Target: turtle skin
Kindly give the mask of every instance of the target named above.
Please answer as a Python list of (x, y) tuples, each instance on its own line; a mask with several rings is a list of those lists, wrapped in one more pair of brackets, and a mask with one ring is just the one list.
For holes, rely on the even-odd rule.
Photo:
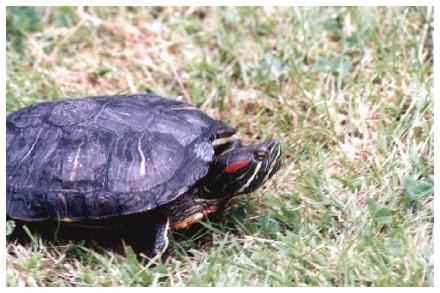
[(211, 118), (191, 105), (170, 99), (148, 94), (90, 97), (33, 104), (7, 116), (7, 217), (27, 222), (50, 221), (54, 220), (58, 222), (95, 221), (118, 219), (122, 216), (133, 215), (154, 210), (176, 199), (190, 189), (198, 180), (206, 175), (214, 155), (214, 149), (211, 143), (214, 139), (231, 135), (236, 131), (222, 122)]

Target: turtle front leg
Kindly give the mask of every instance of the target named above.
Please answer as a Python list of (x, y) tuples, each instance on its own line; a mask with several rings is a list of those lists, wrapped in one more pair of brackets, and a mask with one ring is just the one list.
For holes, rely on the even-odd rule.
[(151, 256), (161, 255), (165, 252), (167, 248), (169, 243), (168, 236), (169, 231), (170, 221), (168, 217), (166, 217), (164, 221), (162, 220), (155, 224), (154, 227), (154, 234), (155, 234), (152, 247), (151, 248)]
[[(150, 258), (152, 258), (163, 254), (166, 250), (168, 246), (168, 235), (170, 227), (170, 222), (168, 217), (160, 215), (153, 216), (143, 217), (135, 221), (131, 221), (127, 226), (128, 230), (125, 238), (130, 246), (132, 246), (133, 250), (138, 254), (143, 253)], [(145, 226), (145, 230), (142, 230), (141, 226)]]

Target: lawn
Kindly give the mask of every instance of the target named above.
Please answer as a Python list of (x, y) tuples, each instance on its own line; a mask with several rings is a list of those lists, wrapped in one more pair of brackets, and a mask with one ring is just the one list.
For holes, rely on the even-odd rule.
[(271, 181), (251, 195), (236, 198), (219, 221), (205, 221), (194, 231), (173, 234), (168, 251), (162, 258), (149, 261), (137, 258), (129, 247), (120, 252), (84, 245), (80, 242), (52, 243), (31, 234), (29, 243), (7, 242), (7, 286), (433, 286), (433, 106), (433, 9), (424, 7), (400, 8), (315, 8), (285, 7), (281, 8), (107, 7), (59, 7), (55, 8), (9, 7), (7, 11), (7, 111), (13, 111), (36, 102), (59, 99), (64, 97), (148, 92), (189, 101), (210, 115), (238, 128), (240, 136), (246, 143), (273, 136), (282, 141), (284, 166)]

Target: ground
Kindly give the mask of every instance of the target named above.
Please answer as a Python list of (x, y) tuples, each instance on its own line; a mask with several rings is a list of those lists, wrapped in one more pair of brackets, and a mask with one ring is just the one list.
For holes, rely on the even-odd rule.
[(147, 262), (138, 259), (127, 246), (124, 253), (85, 246), (80, 242), (59, 244), (47, 242), (32, 234), (30, 244), (7, 243), (7, 286), (377, 286), (433, 286), (433, 249), (432, 238), (433, 216), (433, 116), (432, 112), (433, 78), (433, 8), (397, 8), (305, 8), (293, 7), (275, 8), (113, 7), (60, 7), (56, 8), (8, 7), (7, 12), (7, 111), (13, 111), (32, 103), (74, 96), (133, 93), (146, 91), (191, 102), (210, 115), (238, 128), (240, 137), (247, 142), (274, 136), (283, 142), (284, 166), (272, 180), (251, 195), (235, 199), (221, 221), (204, 221), (201, 228), (190, 236), (173, 234), (166, 257)]

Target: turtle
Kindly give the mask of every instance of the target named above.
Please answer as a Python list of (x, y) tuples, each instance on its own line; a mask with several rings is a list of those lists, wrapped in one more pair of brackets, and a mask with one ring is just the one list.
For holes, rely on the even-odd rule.
[(107, 96), (70, 97), (53, 101), (36, 103), (7, 115), (7, 218), (29, 225), (41, 223), (52, 225), (50, 233), (56, 234), (60, 227), (66, 227), (67, 231), (81, 227), (79, 237), (96, 237), (104, 230), (109, 237), (119, 237), (151, 257), (161, 254), (167, 249), (169, 231), (184, 230), (212, 214), (220, 214), (234, 196), (250, 193), (260, 187), (280, 169), (282, 163), (281, 143), (273, 138), (247, 145), (233, 135), (238, 131), (224, 122), (212, 118), (196, 107), (188, 103), (151, 94), (142, 93), (129, 95)]

